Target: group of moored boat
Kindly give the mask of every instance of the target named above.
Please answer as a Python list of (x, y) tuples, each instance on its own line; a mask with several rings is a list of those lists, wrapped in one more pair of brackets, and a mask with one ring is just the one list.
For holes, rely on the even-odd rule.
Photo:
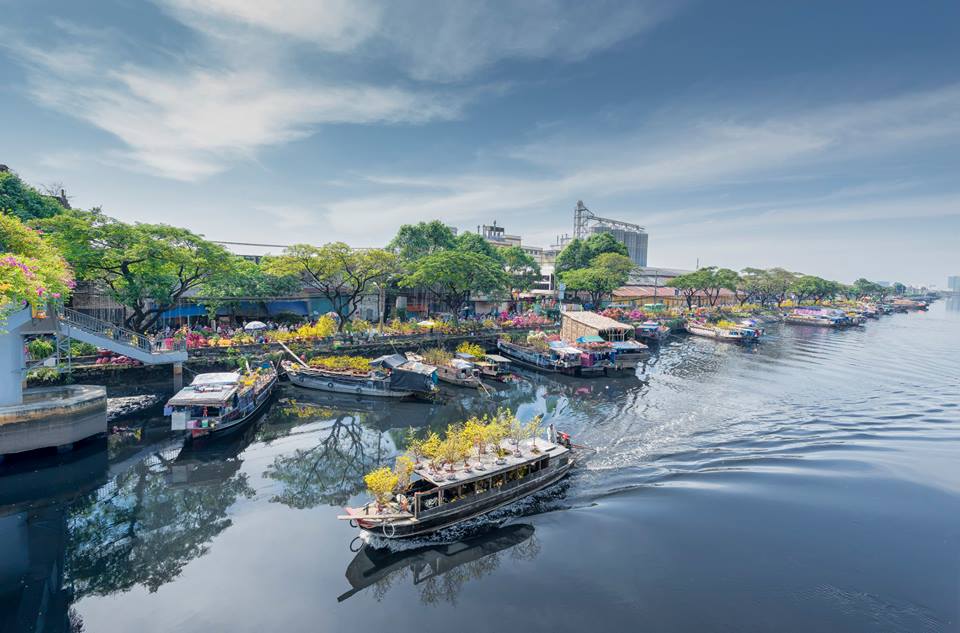
[[(547, 441), (535, 436), (521, 441), (501, 441), (489, 452), (481, 453), (472, 465), (444, 470), (418, 465), (408, 487), (385, 503), (371, 502), (358, 508), (348, 508), (340, 518), (361, 529), (392, 539), (424, 535), (479, 516), (550, 486), (565, 476), (574, 465), (578, 449), (567, 436), (550, 427)], [(477, 387), (482, 379), (507, 382), (516, 378), (510, 370), (511, 362), (540, 372), (590, 376), (635, 367), (648, 346), (632, 337), (609, 341), (597, 336), (583, 336), (572, 342), (549, 338), (540, 332), (523, 343), (500, 339), (497, 353), (479, 357), (461, 352), (439, 367), (426, 364), (422, 356), (393, 354), (372, 360), (366, 370), (337, 370), (312, 366), (295, 356), (296, 362), (283, 361), (280, 368), (294, 386), (359, 396), (400, 397), (434, 394), (439, 380), (460, 386)], [(278, 382), (280, 372), (271, 362), (241, 371), (201, 374), (168, 401), (164, 414), (171, 416), (171, 428), (193, 439), (227, 432), (244, 424), (264, 409)], [(862, 305), (853, 308), (799, 307), (781, 317), (784, 323), (831, 327), (861, 325), (868, 319), (896, 311), (927, 309), (922, 302)], [(734, 322), (699, 318), (688, 320), (685, 326), (687, 333), (724, 341), (754, 343), (763, 337), (762, 324), (772, 319), (757, 317)], [(635, 336), (651, 343), (661, 343), (670, 333), (670, 328), (658, 322), (646, 322), (635, 327)]]

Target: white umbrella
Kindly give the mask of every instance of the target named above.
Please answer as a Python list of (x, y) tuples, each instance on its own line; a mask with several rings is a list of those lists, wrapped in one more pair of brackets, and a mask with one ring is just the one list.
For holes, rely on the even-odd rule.
[(267, 329), (268, 326), (264, 323), (260, 321), (251, 321), (244, 326), (244, 331), (253, 331)]

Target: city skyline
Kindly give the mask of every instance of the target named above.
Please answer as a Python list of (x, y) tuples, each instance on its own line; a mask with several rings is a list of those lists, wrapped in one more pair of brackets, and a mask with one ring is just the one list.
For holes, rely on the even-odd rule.
[(571, 232), (578, 198), (597, 214), (643, 225), (649, 234), (649, 265), (693, 269), (696, 263), (734, 268), (778, 266), (846, 281), (862, 276), (938, 287), (960, 267), (960, 186), (954, 176), (960, 166), (960, 75), (943, 61), (960, 54), (959, 7), (950, 3), (808, 3), (790, 8), (769, 3), (605, 2), (598, 6), (555, 1), (499, 6), (450, 2), (399, 9), (390, 3), (282, 0), (269, 9), (247, 0), (104, 2), (82, 7), (60, 0), (0, 4), (5, 12), (0, 58), (3, 161), (34, 185), (62, 182), (78, 207), (100, 206), (121, 220), (171, 223), (223, 241), (280, 243), (344, 241), (357, 246), (382, 246), (403, 223), (438, 219), (462, 229), (497, 221), (532, 245), (549, 246), (557, 234)]

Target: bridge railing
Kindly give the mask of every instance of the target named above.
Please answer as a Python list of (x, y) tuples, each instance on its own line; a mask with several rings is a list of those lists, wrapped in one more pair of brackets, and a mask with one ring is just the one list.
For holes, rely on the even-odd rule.
[(124, 345), (136, 348), (148, 354), (162, 354), (166, 352), (173, 352), (186, 351), (186, 340), (160, 339), (152, 340), (143, 334), (132, 331), (66, 307), (56, 307), (57, 316), (61, 322), (92, 334), (115, 341)]

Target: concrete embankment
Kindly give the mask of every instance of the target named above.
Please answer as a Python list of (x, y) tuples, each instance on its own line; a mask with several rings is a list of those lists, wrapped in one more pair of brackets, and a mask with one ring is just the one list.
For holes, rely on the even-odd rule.
[(0, 407), (0, 456), (51, 447), (68, 447), (76, 442), (107, 431), (106, 411), (107, 407), (106, 389), (101, 386), (69, 385), (26, 390), (22, 404)]

